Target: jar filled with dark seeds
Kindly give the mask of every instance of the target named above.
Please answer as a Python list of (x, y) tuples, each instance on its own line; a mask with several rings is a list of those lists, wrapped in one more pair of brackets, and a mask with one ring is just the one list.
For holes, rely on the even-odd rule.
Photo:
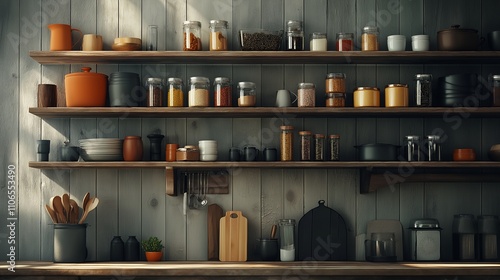
[(324, 159), (324, 149), (325, 135), (321, 134), (315, 134), (314, 137), (315, 156), (315, 160), (318, 161), (323, 161)]
[(159, 107), (163, 106), (163, 82), (161, 78), (148, 78), (146, 82), (147, 93), (146, 106), (149, 107)]
[(289, 20), (287, 23), (287, 50), (296, 51), (300, 51), (304, 50), (304, 36), (302, 26), (302, 21), (296, 20)]
[(335, 135), (329, 135), (330, 156), (330, 158), (331, 161), (336, 161), (340, 160), (340, 135), (333, 134)]
[(415, 100), (415, 104), (416, 106), (420, 106), (427, 107), (432, 106), (432, 86), (431, 88), (432, 75), (430, 74), (418, 74), (416, 75), (415, 76), (416, 85)]
[(299, 131), (299, 133), (301, 141), (301, 160), (303, 161), (307, 161), (311, 160), (311, 142), (312, 132), (310, 131)]

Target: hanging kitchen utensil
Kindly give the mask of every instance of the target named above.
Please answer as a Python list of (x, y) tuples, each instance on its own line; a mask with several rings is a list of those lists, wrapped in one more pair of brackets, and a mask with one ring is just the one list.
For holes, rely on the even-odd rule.
[(243, 216), (241, 211), (227, 211), (225, 216), (220, 219), (220, 236), (219, 257), (220, 261), (247, 261), (247, 218)]
[(325, 201), (320, 199), (318, 207), (314, 208), (308, 212), (300, 219), (298, 227), (298, 260), (311, 260), (324, 261), (347, 260), (347, 232), (344, 220), (337, 212), (332, 209), (325, 206)]
[(270, 237), (270, 239), (276, 239), (277, 229), (277, 225), (272, 225)]
[(224, 216), (222, 208), (216, 204), (212, 204), (208, 206), (207, 221), (208, 248), (208, 261), (219, 261), (219, 245), (220, 223), (220, 219)]

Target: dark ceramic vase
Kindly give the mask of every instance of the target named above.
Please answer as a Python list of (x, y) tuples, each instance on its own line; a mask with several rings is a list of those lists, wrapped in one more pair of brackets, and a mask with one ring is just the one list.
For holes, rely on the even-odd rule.
[(164, 135), (158, 134), (150, 134), (146, 137), (148, 137), (150, 141), (150, 160), (153, 161), (160, 161), (161, 159), (161, 146), (162, 140), (164, 137)]
[(138, 241), (135, 236), (129, 236), (128, 240), (125, 242), (124, 251), (124, 260), (127, 261), (137, 261), (139, 260), (140, 252), (140, 245)]
[(123, 261), (124, 259), (124, 243), (120, 236), (114, 236), (114, 237), (111, 242), (110, 251), (110, 260), (113, 261)]

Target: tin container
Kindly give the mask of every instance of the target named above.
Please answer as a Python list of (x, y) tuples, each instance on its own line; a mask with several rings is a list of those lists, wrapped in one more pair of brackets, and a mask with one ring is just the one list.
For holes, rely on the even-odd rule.
[(408, 107), (409, 102), (408, 101), (408, 85), (404, 84), (389, 84), (385, 89), (385, 107)]
[(370, 87), (358, 87), (354, 92), (354, 107), (380, 107), (380, 92), (378, 88)]
[(417, 220), (412, 220), (409, 228), (411, 231), (411, 260), (418, 261), (436, 261), (440, 260), (440, 233), (441, 229), (437, 220), (435, 219), (415, 219)]

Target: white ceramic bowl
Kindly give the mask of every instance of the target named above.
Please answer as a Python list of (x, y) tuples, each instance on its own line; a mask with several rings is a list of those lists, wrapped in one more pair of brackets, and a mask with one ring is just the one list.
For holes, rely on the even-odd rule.
[(428, 51), (429, 49), (429, 36), (427, 35), (416, 35), (412, 36), (412, 50), (415, 51)]
[(406, 37), (403, 35), (391, 35), (387, 37), (387, 43), (389, 52), (390, 51), (405, 51), (406, 47)]
[(206, 155), (208, 154), (200, 154), (200, 161), (216, 161), (217, 159), (217, 155), (210, 154)]

